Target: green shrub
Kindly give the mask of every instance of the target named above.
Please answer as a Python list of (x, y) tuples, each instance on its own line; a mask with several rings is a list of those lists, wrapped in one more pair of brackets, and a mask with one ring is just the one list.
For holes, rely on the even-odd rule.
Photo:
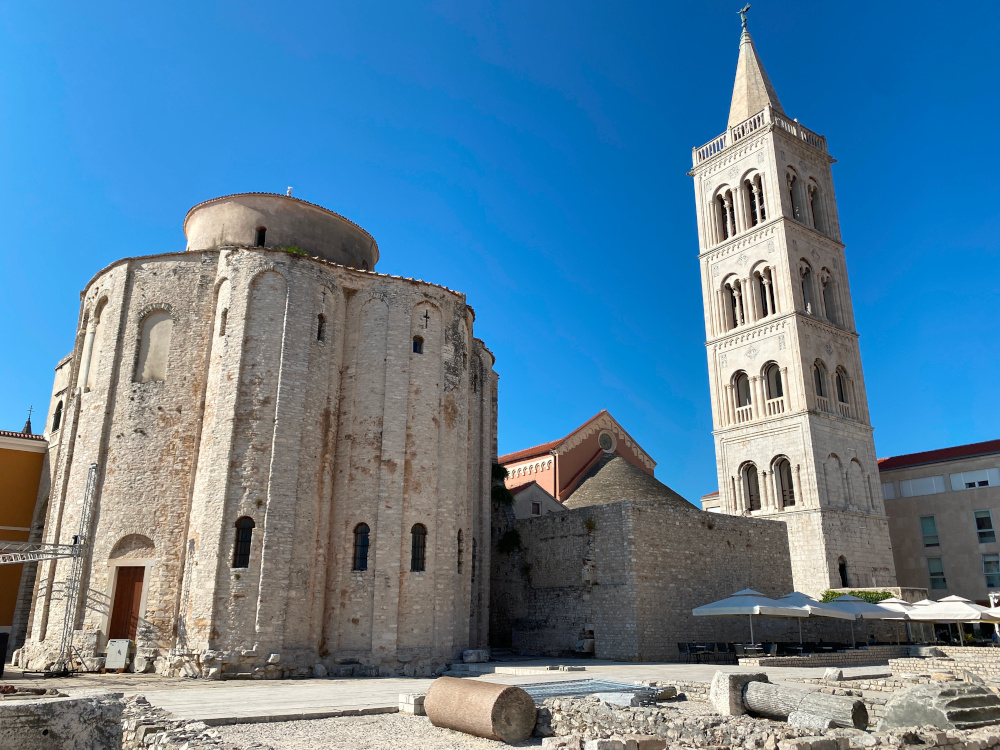
[(492, 478), (493, 482), (502, 482), (509, 478), (509, 472), (505, 467), (497, 463), (492, 463)]
[(280, 249), (288, 253), (301, 256), (306, 256), (309, 254), (307, 252), (296, 246), (288, 246), (280, 248)]
[(596, 523), (593, 518), (589, 517), (584, 521), (584, 525), (588, 532), (593, 532), (596, 528)]
[[(886, 599), (893, 597), (895, 595), (890, 591), (865, 591), (851, 590), (848, 593), (869, 603), (874, 604)], [(841, 591), (828, 590), (824, 591), (820, 601), (823, 602), (829, 602), (845, 594)]]
[(510, 529), (503, 534), (497, 545), (498, 552), (503, 553), (509, 553), (521, 549), (521, 538), (519, 532), (515, 529)]
[(497, 484), (492, 487), (491, 492), (491, 496), (493, 501), (506, 506), (512, 506), (515, 501), (514, 497), (510, 490), (503, 484)]

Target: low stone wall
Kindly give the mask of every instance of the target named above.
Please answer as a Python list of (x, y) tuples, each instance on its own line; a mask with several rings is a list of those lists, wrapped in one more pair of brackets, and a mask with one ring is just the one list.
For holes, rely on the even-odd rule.
[[(164, 750), (242, 750), (241, 746), (223, 741), (219, 732), (201, 722), (179, 719), (170, 713), (152, 706), (142, 695), (128, 697), (124, 702), (124, 710), (120, 715), (119, 746), (123, 750), (145, 750), (152, 748)], [(273, 750), (270, 746), (258, 743), (254, 745), (254, 750)]]
[(845, 651), (813, 654), (802, 656), (744, 658), (739, 660), (740, 667), (831, 667), (862, 666), (888, 664), (893, 659), (908, 656), (910, 646), (904, 645), (883, 645)]
[(988, 681), (1000, 681), (1000, 649), (977, 647), (961, 647), (941, 646), (937, 647), (920, 649), (921, 652), (943, 654), (943, 656), (900, 658), (890, 660), (889, 665), (894, 674), (905, 674), (909, 673), (926, 674), (934, 672), (968, 672)]

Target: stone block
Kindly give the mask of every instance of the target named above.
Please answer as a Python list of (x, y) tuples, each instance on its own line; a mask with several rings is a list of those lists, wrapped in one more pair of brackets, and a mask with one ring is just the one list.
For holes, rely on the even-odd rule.
[(471, 649), (463, 651), (463, 663), (484, 663), (489, 661), (490, 657), (490, 653), (488, 649)]
[(312, 672), (314, 677), (319, 678), (324, 678), (328, 676), (328, 671), (326, 667), (321, 663), (316, 663), (313, 667)]
[(827, 668), (824, 673), (823, 678), (826, 681), (834, 682), (843, 680), (843, 673), (841, 669), (835, 668)]
[(629, 734), (623, 737), (623, 741), (625, 745), (625, 750), (665, 750), (667, 741), (662, 738), (652, 735)]
[(142, 746), (148, 736), (151, 740), (153, 735), (163, 731), (165, 727), (162, 725), (148, 724), (140, 724), (135, 731), (135, 744)]
[(625, 750), (624, 743), (618, 740), (604, 739), (596, 739), (592, 740), (587, 740), (584, 744), (584, 750)]
[(404, 714), (421, 716), (426, 715), (424, 704), (425, 694), (399, 694), (399, 712)]
[(878, 726), (879, 731), (898, 727), (931, 726), (940, 729), (967, 729), (1000, 723), (1000, 697), (982, 686), (962, 683), (931, 683), (911, 687), (902, 693), (897, 694), (886, 703), (885, 713)]
[(120, 693), (101, 691), (88, 691), (75, 697), (41, 697), (36, 699), (0, 702), (0, 747), (22, 750), (122, 750), (122, 720), (123, 704)]
[(743, 701), (743, 690), (749, 682), (768, 682), (767, 674), (760, 672), (725, 672), (717, 671), (714, 676), (711, 684), (709, 698), (716, 711), (723, 716), (737, 716), (744, 715), (746, 711)]
[(641, 705), (641, 701), (636, 694), (628, 692), (599, 692), (592, 695), (608, 705), (627, 707), (636, 707)]
[(280, 653), (276, 652), (269, 653), (267, 660), (267, 665), (275, 665), (279, 664), (280, 660)]

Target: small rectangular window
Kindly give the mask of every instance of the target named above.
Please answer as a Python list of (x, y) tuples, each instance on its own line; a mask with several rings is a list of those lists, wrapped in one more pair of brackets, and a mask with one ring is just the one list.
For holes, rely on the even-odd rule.
[(905, 498), (935, 494), (945, 492), (945, 487), (943, 474), (936, 476), (900, 481), (900, 496)]
[(934, 547), (939, 546), (939, 539), (937, 531), (935, 515), (925, 516), (920, 517), (921, 530), (923, 538), (923, 543), (925, 547)]
[(928, 558), (927, 561), (931, 589), (946, 589), (947, 586), (943, 568), (943, 564), (941, 558)]
[(996, 538), (995, 531), (993, 526), (991, 512), (990, 510), (976, 510), (974, 513), (976, 527), (979, 543), (996, 543)]
[(983, 570), (986, 582), (987, 588), (1000, 588), (1000, 554), (987, 554), (982, 556), (983, 564)]
[(541, 513), (541, 506), (539, 502), (531, 502), (531, 515), (535, 516), (539, 516)]
[(891, 500), (895, 498), (894, 486), (892, 482), (882, 483), (882, 492), (884, 500)]
[(950, 475), (952, 490), (957, 491), (974, 488), (1000, 485), (1000, 469), (995, 468), (981, 470), (956, 473)]

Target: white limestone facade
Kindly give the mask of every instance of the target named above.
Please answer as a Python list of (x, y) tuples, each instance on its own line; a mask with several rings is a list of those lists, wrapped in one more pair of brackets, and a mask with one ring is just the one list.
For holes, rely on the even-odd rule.
[(109, 636), (134, 633), (139, 669), (215, 677), (230, 672), (272, 677), (306, 674), (319, 662), (334, 673), (427, 674), (465, 649), (487, 645), (491, 466), (496, 456), (496, 378), (492, 353), (473, 334), (474, 313), (463, 294), (430, 283), (375, 273), (379, 249), (370, 234), (331, 211), (285, 196), (246, 193), (196, 205), (185, 220), (188, 248), (181, 252), (125, 258), (100, 271), (83, 290), (75, 348), (61, 372), (71, 386), (52, 401), (61, 410), (45, 542), (71, 543), (78, 530), (89, 465), (97, 464), (97, 487), (79, 611), (66, 613), (64, 596), (71, 560), (42, 563), (22, 665), (42, 669), (55, 660), (65, 619), (69, 617), (84, 656), (102, 653)]
[(692, 153), (708, 358), (721, 509), (722, 513), (779, 519), (787, 524), (795, 589), (814, 595), (833, 587), (895, 586), (896, 582), (885, 509), (879, 489), (878, 471), (848, 277), (826, 140), (786, 116), (744, 27), (727, 131)]

